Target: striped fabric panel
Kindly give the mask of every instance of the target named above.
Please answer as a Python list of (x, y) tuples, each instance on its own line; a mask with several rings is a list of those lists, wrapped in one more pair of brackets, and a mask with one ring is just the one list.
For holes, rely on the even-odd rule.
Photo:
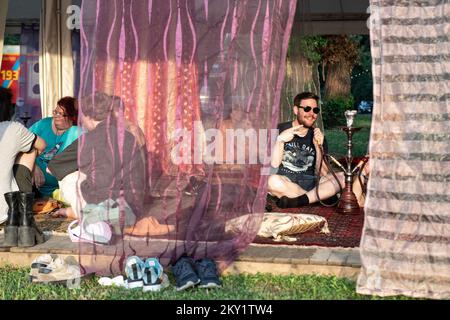
[[(412, 64), (383, 64), (382, 73), (388, 75), (399, 75), (397, 74), (405, 75), (409, 75), (434, 74), (439, 75), (447, 73), (450, 73), (450, 66), (446, 64), (442, 65), (438, 64), (416, 63), (414, 65), (414, 71), (412, 71)], [(374, 65), (373, 68), (377, 73), (377, 75), (381, 74), (381, 65)], [(448, 83), (445, 82), (439, 85), (448, 86)], [(436, 50), (442, 50), (437, 48), (436, 48)]]
[[(416, 56), (419, 49), (422, 56), (432, 56), (436, 55), (436, 52), (450, 52), (450, 42), (442, 43), (443, 42), (435, 44), (419, 44), (389, 43), (385, 43), (383, 46), (384, 55), (386, 58), (391, 57), (390, 59), (394, 59), (392, 57)], [(381, 57), (379, 56), (375, 56), (372, 58), (378, 59)], [(408, 67), (408, 64), (406, 63), (405, 67)], [(421, 61), (413, 61), (417, 63)]]
[(436, 25), (448, 23), (450, 22), (450, 16), (443, 16), (445, 17), (427, 18), (429, 19), (417, 18), (386, 18), (382, 19), (382, 25), (386, 26), (395, 25), (418, 26), (423, 26)]
[(450, 224), (450, 217), (444, 216), (437, 216), (433, 214), (419, 214), (398, 212), (386, 211), (371, 208), (370, 210), (367, 210), (366, 215), (370, 217), (385, 219), (396, 221), (397, 220), (425, 223)]
[(450, 298), (450, 133), (449, 117), (450, 109), (450, 0), (371, 0), (371, 32), (374, 84), (374, 108), (370, 141), (371, 171), (365, 208), (365, 221), (361, 245), (362, 270), (358, 280), (357, 291), (362, 294), (391, 295), (402, 295), (446, 299)]
[(422, 102), (420, 108), (413, 104), (407, 103), (395, 103), (385, 100), (384, 103), (385, 108), (388, 108), (388, 110), (392, 110), (392, 113), (425, 113), (438, 114), (442, 113), (442, 106), (433, 102)]
[[(403, 82), (433, 82), (446, 81), (450, 81), (450, 73), (443, 73), (441, 74), (420, 74), (414, 75), (410, 74), (404, 75), (405, 74), (391, 75), (385, 75), (383, 79), (384, 82), (396, 82), (394, 83)], [(378, 81), (381, 81), (381, 78), (377, 78), (374, 80)]]
[(434, 7), (446, 4), (448, 4), (448, 0), (382, 0), (380, 1), (374, 1), (381, 4), (381, 6), (386, 7), (393, 6), (397, 7), (418, 8), (427, 8)]

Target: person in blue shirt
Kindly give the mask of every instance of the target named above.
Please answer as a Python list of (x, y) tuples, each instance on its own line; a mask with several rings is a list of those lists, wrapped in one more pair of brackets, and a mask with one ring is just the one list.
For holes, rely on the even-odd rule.
[(76, 100), (72, 97), (64, 97), (57, 102), (57, 106), (53, 111), (53, 117), (47, 117), (37, 122), (30, 127), (30, 131), (41, 137), (46, 142), (47, 146), (45, 150), (36, 159), (36, 165), (33, 174), (34, 183), (42, 196), (51, 196), (54, 190), (58, 189), (58, 183), (57, 179), (46, 171), (49, 161), (57, 154), (61, 152), (68, 146), (78, 138), (81, 132), (76, 124), (77, 118)]

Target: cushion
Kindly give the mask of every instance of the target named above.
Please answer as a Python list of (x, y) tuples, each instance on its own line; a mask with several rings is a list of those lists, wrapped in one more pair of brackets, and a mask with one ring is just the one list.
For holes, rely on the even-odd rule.
[[(320, 229), (321, 233), (329, 234), (328, 223), (326, 219), (318, 215), (308, 214), (281, 213), (277, 212), (271, 212), (269, 213), (264, 213), (264, 215), (257, 235), (261, 237), (272, 238), (276, 241), (295, 241), (298, 239), (289, 236), (297, 235), (314, 229)], [(240, 233), (245, 228), (249, 228), (255, 223), (259, 222), (248, 214), (244, 215), (227, 221), (225, 230), (228, 232)]]
[(273, 238), (277, 241), (296, 241), (296, 238), (290, 237), (291, 235), (295, 235), (319, 228), (321, 233), (329, 234), (328, 224), (325, 218), (317, 215), (309, 214), (279, 213), (275, 212), (265, 213), (258, 235), (259, 236), (269, 238)]

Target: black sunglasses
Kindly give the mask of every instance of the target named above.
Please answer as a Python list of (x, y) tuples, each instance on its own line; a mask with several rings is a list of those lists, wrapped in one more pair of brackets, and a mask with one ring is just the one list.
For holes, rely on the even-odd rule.
[(318, 107), (313, 108), (309, 106), (296, 106), (299, 108), (305, 109), (303, 110), (307, 113), (311, 111), (311, 108), (315, 114), (318, 114), (320, 112), (320, 108)]

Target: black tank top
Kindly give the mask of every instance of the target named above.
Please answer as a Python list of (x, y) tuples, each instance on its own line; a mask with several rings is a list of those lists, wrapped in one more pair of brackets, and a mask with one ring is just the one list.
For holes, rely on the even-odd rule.
[[(284, 143), (284, 150), (281, 164), (280, 168), (286, 169), (293, 173), (298, 174), (315, 175), (316, 151), (313, 141), (314, 133), (313, 128), (310, 128), (305, 136), (301, 137), (295, 134), (294, 137), (291, 141)], [(288, 128), (286, 126), (282, 126), (285, 128), (281, 132)], [(292, 128), (292, 122), (290, 126)]]

